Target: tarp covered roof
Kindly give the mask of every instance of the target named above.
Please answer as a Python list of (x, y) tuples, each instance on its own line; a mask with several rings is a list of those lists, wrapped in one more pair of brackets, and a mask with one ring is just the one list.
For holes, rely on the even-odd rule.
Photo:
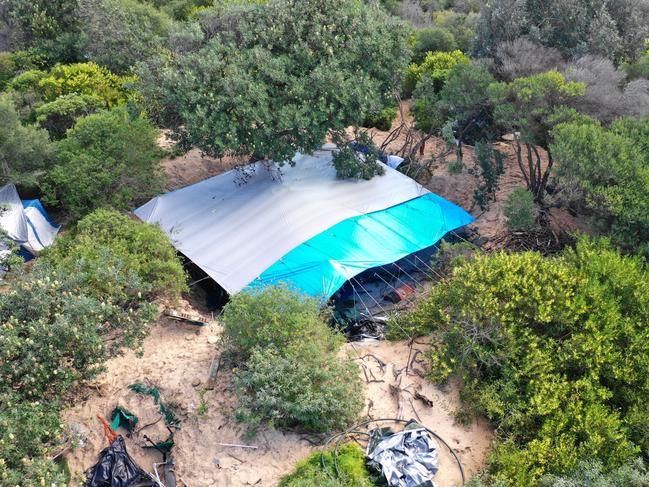
[(144, 221), (158, 224), (170, 237), (174, 246), (203, 270), (229, 293), (235, 293), (247, 287), (285, 280), (310, 294), (330, 296), (340, 284), (357, 273), (378, 263), (387, 263), (435, 243), (447, 232), (472, 221), (472, 217), (458, 207), (431, 193), (408, 177), (386, 166), (384, 175), (369, 180), (355, 181), (337, 179), (330, 149), (308, 155), (295, 155), (295, 165), (269, 170), (260, 162), (254, 166), (254, 173), (245, 184), (240, 181), (241, 172), (234, 170), (181, 189), (158, 196), (136, 210), (135, 214)]

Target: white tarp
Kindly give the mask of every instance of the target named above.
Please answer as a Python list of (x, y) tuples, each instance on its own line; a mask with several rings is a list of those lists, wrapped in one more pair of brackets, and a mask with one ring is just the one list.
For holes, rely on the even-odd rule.
[(286, 165), (281, 168), (281, 175), (275, 170), (269, 171), (258, 162), (252, 178), (245, 183), (237, 182), (239, 173), (231, 171), (190, 186), (157, 197), (134, 211), (139, 218), (150, 223), (158, 223), (170, 237), (175, 247), (201, 268), (230, 294), (240, 291), (289, 251), (330, 227), (348, 218), (388, 208), (429, 192), (410, 178), (386, 166), (384, 175), (375, 177), (368, 181), (337, 180), (331, 150), (322, 150), (310, 155), (296, 155), (294, 168)]
[(0, 228), (6, 232), (9, 238), (33, 254), (36, 255), (46, 247), (52, 244), (55, 237), (60, 227), (52, 225), (37, 207), (24, 208), (14, 184), (8, 184), (0, 188)]
[(22, 202), (14, 185), (8, 184), (0, 188), (0, 228), (6, 232), (9, 238), (19, 244), (25, 244), (28, 240), (28, 223), (27, 218), (24, 212)]

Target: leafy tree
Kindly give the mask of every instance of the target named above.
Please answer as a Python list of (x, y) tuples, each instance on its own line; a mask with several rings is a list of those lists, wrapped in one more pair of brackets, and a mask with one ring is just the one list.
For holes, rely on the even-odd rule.
[(649, 8), (645, 3), (626, 0), (615, 2), (604, 0), (591, 1), (587, 0), (553, 0), (549, 2), (539, 0), (524, 2), (516, 0), (496, 0), (485, 5), (481, 12), (477, 30), (476, 54), (483, 56), (493, 55), (497, 46), (502, 42), (513, 41), (517, 38), (523, 36), (534, 42), (559, 49), (565, 56), (578, 56), (586, 54), (599, 55), (617, 60), (626, 59), (634, 60), (639, 56), (642, 44), (649, 34)]
[(495, 200), (495, 194), (499, 177), (504, 171), (504, 167), (505, 155), (501, 152), (494, 149), (492, 144), (487, 142), (480, 141), (475, 144), (475, 159), (480, 172), (475, 175), (478, 180), (478, 186), (474, 192), (474, 200), (480, 207), (483, 211), (487, 208), (490, 200)]
[(468, 12), (459, 12), (456, 10), (444, 10), (433, 13), (434, 25), (446, 29), (453, 34), (458, 49), (466, 53), (472, 52), (473, 48), (476, 26), (478, 18), (478, 14), (472, 11)]
[[(141, 88), (149, 103), (162, 109), (157, 114), (160, 123), (171, 128), (183, 147), (196, 146), (211, 155), (219, 156), (227, 153), (250, 154), (267, 157), (279, 163), (290, 160), (296, 151), (309, 152), (319, 147), (329, 131), (341, 131), (351, 125), (360, 125), (365, 115), (384, 107), (393, 91), (408, 55), (406, 47), (406, 30), (379, 7), (367, 5), (357, 0), (271, 0), (266, 4), (227, 5), (220, 9), (205, 12), (201, 17), (202, 38), (196, 39), (183, 52), (176, 52), (168, 62), (153, 60), (138, 70), (142, 78)], [(195, 24), (187, 27), (195, 32)]]
[[(572, 102), (584, 94), (585, 88), (582, 83), (566, 81), (565, 77), (556, 71), (516, 79), (508, 83), (494, 83), (489, 88), (489, 95), (494, 107), (495, 122), (512, 132), (514, 136), (514, 145), (517, 161), (529, 190), (533, 193), (535, 201), (542, 202), (548, 180), (554, 161), (550, 148), (552, 128), (566, 117), (573, 117), (574, 113), (559, 109), (563, 106)], [(547, 163), (543, 159), (539, 147), (547, 152)]]
[(147, 284), (136, 291), (148, 298), (161, 295), (177, 298), (182, 292), (187, 290), (185, 274), (181, 263), (168, 238), (159, 227), (140, 222), (116, 211), (107, 209), (99, 209), (88, 215), (78, 222), (74, 229), (60, 237), (42, 254), (41, 259), (50, 263), (52, 267), (72, 274), (81, 273), (84, 277), (83, 284), (90, 294), (100, 297), (106, 294), (116, 294), (116, 290), (111, 287), (115, 284), (106, 278), (101, 268), (108, 257), (115, 260), (113, 268), (122, 268), (136, 274), (141, 281)]
[(51, 69), (46, 76), (41, 77), (38, 81), (38, 86), (45, 102), (51, 102), (62, 96), (71, 94), (96, 96), (101, 99), (105, 108), (110, 108), (125, 103), (128, 97), (128, 85), (134, 81), (134, 77), (119, 76), (92, 62), (66, 65), (58, 65)]
[(460, 145), (464, 143), (474, 143), (479, 140), (488, 140), (494, 138), (495, 130), (493, 118), (493, 106), (488, 94), (488, 87), (496, 81), (483, 65), (459, 63), (450, 70), (445, 86), (437, 93), (429, 80), (424, 80), (417, 89), (414, 95), (415, 100), (411, 109), (418, 129), (428, 132), (432, 129), (439, 129), (449, 121), (453, 122), (454, 134)]
[(57, 143), (58, 150), (57, 163), (48, 173), (42, 187), (47, 201), (61, 206), (76, 220), (97, 208), (109, 206), (121, 209), (130, 208), (160, 192), (164, 183), (157, 164), (162, 153), (156, 142), (158, 132), (146, 119), (139, 117), (132, 118), (123, 106), (81, 118), (69, 132), (67, 138)]
[(81, 24), (80, 48), (86, 58), (117, 73), (126, 73), (133, 65), (154, 55), (160, 50), (171, 26), (171, 18), (148, 3), (135, 0), (79, 0), (78, 13)]
[(504, 214), (506, 218), (506, 223), (508, 230), (512, 232), (521, 231), (530, 231), (537, 225), (538, 209), (534, 201), (534, 196), (527, 188), (517, 187), (508, 195), (504, 208)]
[(609, 131), (597, 123), (583, 123), (575, 122), (558, 125), (554, 131), (555, 140), (552, 149), (558, 161), (557, 176), (563, 197), (568, 203), (589, 211), (594, 215), (596, 226), (610, 235), (613, 240), (628, 249), (649, 255), (649, 156), (649, 144), (649, 119), (636, 119), (626, 118), (615, 122)]
[(79, 25), (76, 14), (77, 0), (5, 0), (8, 18), (12, 21), (15, 31), (12, 42), (13, 48), (31, 50), (40, 61), (41, 67), (51, 66), (57, 63), (64, 63), (77, 62), (80, 58), (77, 48), (77, 38)]
[(448, 52), (457, 50), (457, 44), (453, 35), (450, 31), (442, 27), (428, 27), (430, 28), (419, 29), (414, 31), (409, 41), (413, 52), (412, 62), (416, 64), (421, 64), (424, 60), (427, 53), (432, 52), (443, 51)]
[(50, 142), (46, 131), (22, 125), (11, 99), (8, 95), (0, 95), (0, 186), (10, 182), (25, 186), (35, 187), (42, 174), (53, 160), (54, 148)]
[(642, 259), (623, 256), (604, 241), (583, 240), (562, 255), (545, 258), (533, 252), (480, 255), (455, 267), (449, 280), (438, 284), (405, 321), (420, 332), (433, 332), (438, 343), (431, 355), (432, 377), (441, 382), (454, 373), (463, 379), (465, 405), (485, 414), (500, 431), (490, 461), (489, 470), (494, 478), (512, 486), (536, 486), (545, 474), (563, 474), (572, 470), (582, 460), (599, 459), (607, 471), (628, 463), (641, 453), (646, 455), (646, 435), (643, 430), (647, 391), (646, 370), (649, 363), (649, 344), (646, 325), (649, 315), (649, 271)]
[(363, 122), (362, 127), (371, 127), (376, 128), (383, 131), (387, 131), (391, 128), (394, 121), (397, 117), (397, 108), (393, 107), (387, 107), (380, 111), (380, 112), (368, 114)]
[(519, 37), (512, 41), (499, 43), (495, 50), (493, 61), (493, 72), (500, 80), (507, 81), (511, 81), (517, 78), (541, 73), (552, 70), (561, 70), (565, 63), (561, 54), (556, 48), (544, 46), (531, 41), (523, 37)]
[(429, 52), (421, 64), (411, 64), (408, 68), (404, 77), (403, 90), (404, 95), (408, 97), (413, 94), (419, 83), (425, 80), (426, 84), (426, 89), (432, 89), (433, 93), (438, 93), (444, 85), (453, 67), (459, 64), (469, 64), (469, 58), (460, 51), (456, 50), (451, 52)]
[[(334, 140), (339, 149), (333, 155), (332, 161), (337, 173), (337, 177), (343, 179), (363, 179), (368, 180), (375, 176), (384, 174), (384, 167), (378, 163), (381, 155), (380, 151), (371, 138), (366, 132), (359, 132), (355, 134), (355, 140), (348, 142), (341, 138), (335, 138)], [(358, 151), (359, 146), (363, 148), (362, 152)]]

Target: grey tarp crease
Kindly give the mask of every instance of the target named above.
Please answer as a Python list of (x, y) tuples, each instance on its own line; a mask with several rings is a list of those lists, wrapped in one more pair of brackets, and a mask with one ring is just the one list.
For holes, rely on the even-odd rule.
[(427, 429), (413, 422), (408, 424), (403, 431), (395, 433), (388, 428), (378, 428), (370, 432), (370, 439), (367, 449), (368, 467), (381, 471), (390, 487), (435, 487), (432, 478), (438, 470), (438, 448)]

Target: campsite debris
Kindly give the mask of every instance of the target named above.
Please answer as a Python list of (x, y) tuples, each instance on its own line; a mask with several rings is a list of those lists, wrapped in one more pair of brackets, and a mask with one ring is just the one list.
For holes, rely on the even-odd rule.
[(216, 381), (218, 374), (221, 361), (221, 356), (219, 353), (218, 357), (214, 358), (211, 364), (208, 378), (207, 383), (205, 389), (209, 390), (213, 390), (216, 384)]
[(389, 301), (395, 304), (403, 300), (405, 300), (415, 292), (414, 287), (408, 284), (404, 284), (398, 285), (384, 295), (384, 299)]
[(193, 387), (197, 387), (201, 384), (201, 380), (197, 378), (191, 382), (191, 384)]
[(249, 449), (258, 449), (258, 446), (246, 445), (240, 444), (220, 443), (215, 443), (216, 445), (228, 447), (237, 447)]
[(165, 309), (163, 313), (166, 316), (178, 321), (182, 321), (196, 326), (206, 326), (209, 324), (202, 317), (196, 318), (184, 313), (171, 309)]
[(152, 396), (155, 402), (159, 407), (161, 414), (164, 416), (166, 424), (180, 430), (180, 419), (178, 419), (173, 410), (162, 401), (160, 392), (157, 388), (149, 386), (143, 383), (135, 383), (128, 386), (129, 389), (139, 394), (148, 395)]
[(112, 443), (100, 453), (100, 457), (98, 463), (86, 471), (86, 479), (84, 483), (84, 487), (133, 487), (138, 483), (144, 481), (154, 481), (151, 475), (146, 472), (138, 466), (128, 453), (122, 436), (118, 435)]
[(207, 342), (210, 344), (214, 344), (218, 343), (219, 338), (216, 336), (208, 336), (207, 338)]
[[(336, 434), (327, 440), (322, 451), (322, 463), (324, 470), (330, 470), (325, 459), (325, 452), (333, 448), (333, 475), (340, 477), (338, 456), (342, 443), (353, 441), (365, 446), (366, 458), (369, 467), (377, 473), (370, 478), (374, 483), (391, 487), (436, 487), (431, 478), (438, 472), (438, 457), (440, 445), (451, 454), (456, 463), (461, 479), (461, 486), (465, 485), (464, 469), (457, 454), (443, 438), (422, 424), (413, 420), (408, 421), (394, 418), (384, 418), (380, 419), (370, 419), (353, 426), (344, 432)], [(396, 431), (391, 427), (395, 424), (405, 425), (401, 431)], [(449, 464), (444, 464), (444, 469), (450, 468)]]
[(369, 467), (383, 474), (390, 487), (434, 487), (432, 478), (438, 470), (438, 448), (426, 428), (413, 421), (408, 423), (401, 432), (395, 432), (390, 428), (378, 428), (371, 430), (366, 452)]

